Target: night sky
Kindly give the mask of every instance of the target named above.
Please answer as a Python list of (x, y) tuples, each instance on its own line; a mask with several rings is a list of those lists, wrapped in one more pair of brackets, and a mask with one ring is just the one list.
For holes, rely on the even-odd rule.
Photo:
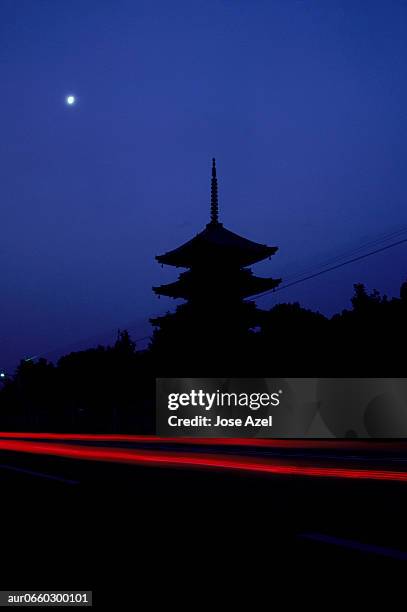
[[(177, 302), (155, 297), (150, 287), (176, 278), (179, 270), (160, 268), (153, 256), (173, 248), (200, 231), (209, 219), (211, 157), (217, 158), (221, 220), (226, 227), (256, 241), (281, 247), (273, 259), (255, 267), (256, 273), (286, 278), (387, 233), (407, 226), (407, 79), (407, 3), (403, 1), (187, 0), (2, 0), (0, 7), (0, 214), (1, 231), (0, 368), (14, 365), (21, 356), (69, 350), (71, 344), (87, 345), (113, 339), (115, 328), (130, 326), (134, 338), (150, 333), (147, 317), (174, 308)], [(329, 314), (347, 307), (356, 281), (394, 296), (407, 272), (405, 245), (258, 301), (265, 308), (279, 301), (294, 301)], [(68, 107), (65, 99), (70, 94), (77, 96), (77, 103)]]

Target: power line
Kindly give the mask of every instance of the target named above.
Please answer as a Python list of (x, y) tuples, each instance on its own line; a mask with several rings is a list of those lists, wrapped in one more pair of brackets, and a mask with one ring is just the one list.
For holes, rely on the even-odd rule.
[[(351, 256), (356, 255), (367, 248), (382, 244), (383, 243), (407, 233), (407, 226), (396, 231), (388, 232), (378, 236), (373, 240), (366, 242), (355, 248), (345, 251), (340, 254), (330, 258), (327, 260), (319, 264), (317, 270), (324, 266), (332, 265), (345, 259)], [(294, 280), (308, 273), (313, 273), (316, 268), (315, 266), (309, 266), (300, 272), (289, 275), (282, 275), (287, 280)]]
[(358, 256), (346, 261), (335, 265), (302, 278), (273, 289), (267, 291), (263, 293), (256, 296), (256, 299), (263, 297), (267, 295), (287, 288), (317, 277), (328, 272), (335, 270), (355, 262), (359, 261), (376, 254), (382, 252), (400, 245), (407, 242), (407, 238), (404, 239), (391, 244), (372, 251), (368, 253)]

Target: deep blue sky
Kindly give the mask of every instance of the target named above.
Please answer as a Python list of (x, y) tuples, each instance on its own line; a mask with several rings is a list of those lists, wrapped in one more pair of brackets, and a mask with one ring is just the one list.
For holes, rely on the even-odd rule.
[[(272, 261), (256, 266), (256, 272), (284, 277), (407, 224), (407, 78), (407, 3), (403, 1), (189, 0), (2, 0), (0, 7), (0, 214), (1, 234), (0, 365), (13, 364), (19, 357), (55, 349), (133, 323), (135, 335), (148, 333), (147, 316), (175, 306), (175, 302), (154, 297), (150, 286), (176, 278), (177, 270), (162, 270), (153, 257), (192, 237), (209, 219), (210, 157), (217, 157), (222, 222), (229, 228), (255, 240), (281, 247)], [(407, 246), (401, 247), (258, 302), (266, 307), (278, 300), (295, 300), (328, 314), (348, 306), (353, 282), (360, 281), (394, 296), (407, 272)], [(77, 105), (69, 108), (64, 101), (69, 92), (79, 97)]]

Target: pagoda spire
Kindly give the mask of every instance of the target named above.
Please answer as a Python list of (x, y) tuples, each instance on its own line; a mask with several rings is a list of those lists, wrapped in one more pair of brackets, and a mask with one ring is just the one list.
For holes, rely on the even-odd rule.
[(212, 158), (212, 167), (211, 190), (211, 211), (210, 215), (211, 219), (211, 223), (215, 225), (218, 224), (219, 207), (218, 204), (218, 188), (216, 171), (215, 158)]

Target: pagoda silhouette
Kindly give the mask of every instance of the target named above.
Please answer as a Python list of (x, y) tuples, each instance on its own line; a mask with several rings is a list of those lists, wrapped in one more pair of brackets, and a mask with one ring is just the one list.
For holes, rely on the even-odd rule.
[(177, 281), (152, 288), (157, 295), (186, 300), (173, 312), (150, 320), (156, 328), (153, 337), (153, 345), (162, 348), (166, 345), (170, 353), (177, 349), (191, 353), (210, 351), (213, 355), (214, 347), (221, 353), (230, 351), (237, 347), (243, 348), (251, 330), (259, 325), (263, 311), (259, 310), (254, 302), (246, 299), (265, 291), (272, 290), (280, 284), (281, 279), (256, 277), (248, 267), (274, 255), (279, 247), (256, 243), (225, 228), (219, 220), (218, 187), (215, 161), (213, 157), (212, 163), (210, 221), (203, 230), (190, 240), (182, 245), (155, 258), (160, 264), (188, 269), (181, 273)]

